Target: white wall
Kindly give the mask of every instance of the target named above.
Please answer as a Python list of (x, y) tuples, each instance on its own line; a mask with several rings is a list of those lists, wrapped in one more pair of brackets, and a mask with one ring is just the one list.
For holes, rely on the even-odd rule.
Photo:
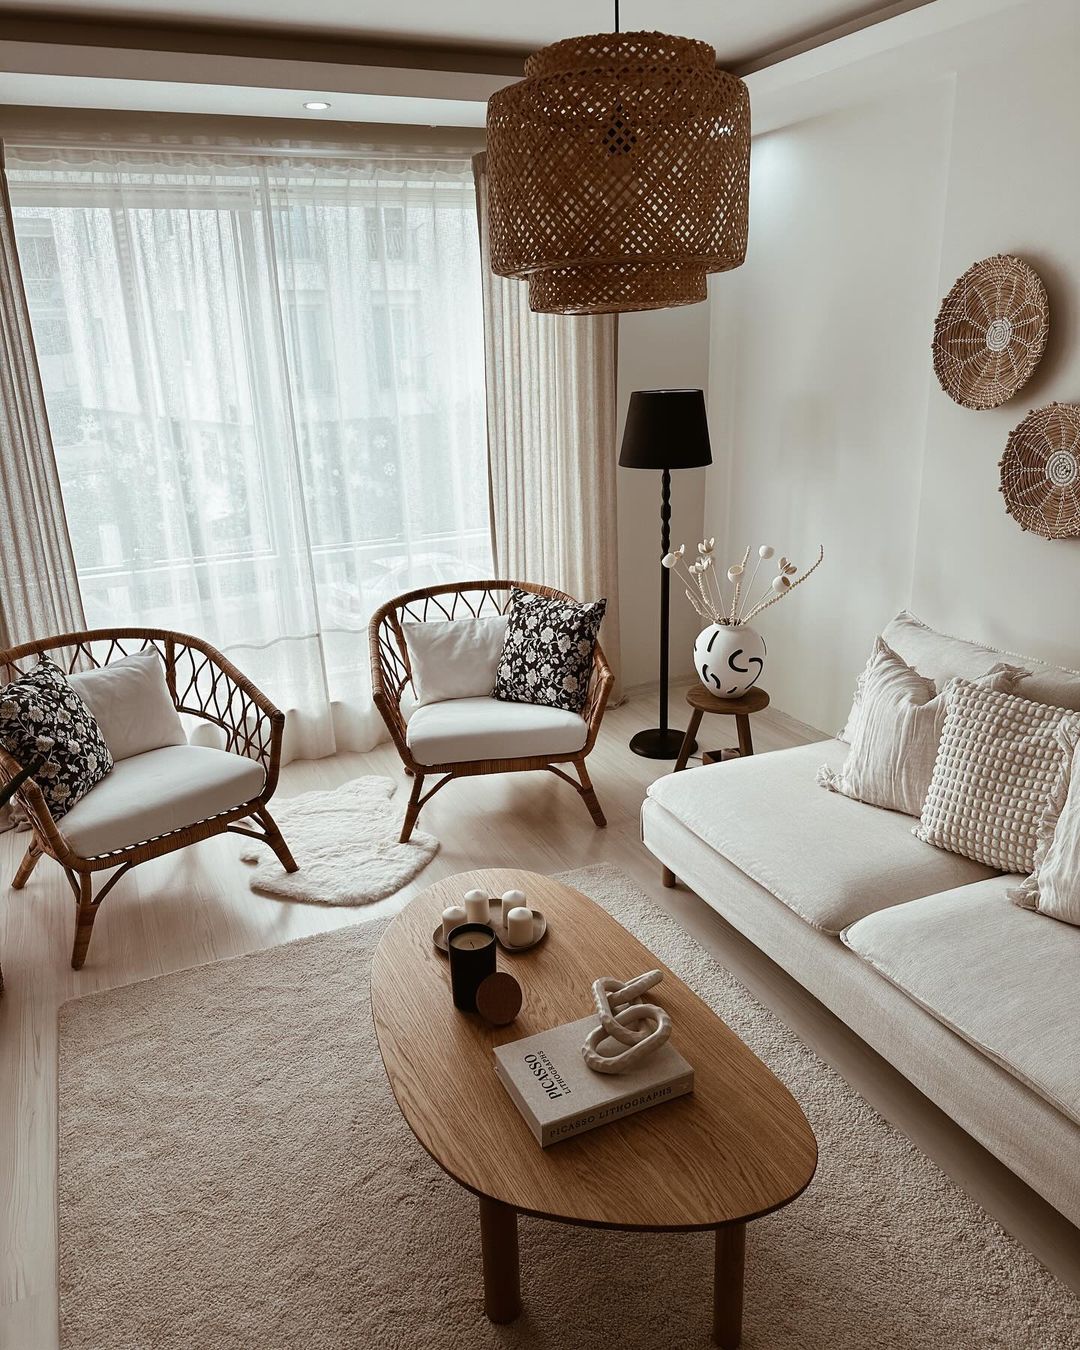
[[(659, 571), (661, 474), (642, 470), (618, 470), (618, 520), (621, 644), (624, 685), (629, 688), (658, 680)], [(709, 309), (706, 303), (678, 309), (626, 314), (619, 319), (618, 385), (620, 442), (630, 392), (640, 389), (675, 387), (705, 388), (708, 380)], [(685, 470), (672, 473), (672, 541), (687, 543), (690, 548), (702, 537), (706, 470)], [(677, 585), (672, 586), (670, 657), (672, 679), (691, 672), (693, 640), (700, 625)]]
[[(969, 23), (945, 63), (928, 43), (910, 51), (908, 78), (867, 101), (778, 128), (754, 141), (749, 256), (742, 270), (714, 280), (711, 292), (710, 417), (729, 460), (728, 476), (711, 470), (705, 519), (733, 553), (763, 538), (805, 564), (823, 541), (827, 562), (803, 589), (764, 615), (760, 626), (770, 648), (764, 681), (779, 708), (828, 731), (839, 727), (874, 633), (904, 604), (946, 631), (986, 638), (997, 645), (1080, 665), (1080, 542), (1048, 542), (1023, 534), (1003, 509), (997, 465), (1009, 431), (1033, 405), (1079, 397), (1080, 183), (1070, 167), (1080, 161), (1080, 91), (1075, 76), (1080, 15), (1050, 0), (1008, 20)], [(1052, 339), (1046, 358), (1026, 390), (1000, 410), (976, 413), (959, 408), (939, 389), (931, 368), (930, 340), (936, 307), (957, 276), (978, 258), (1000, 251), (1019, 253), (1039, 270), (1052, 296)], [(1065, 32), (1040, 29), (1040, 14), (1065, 20)]]

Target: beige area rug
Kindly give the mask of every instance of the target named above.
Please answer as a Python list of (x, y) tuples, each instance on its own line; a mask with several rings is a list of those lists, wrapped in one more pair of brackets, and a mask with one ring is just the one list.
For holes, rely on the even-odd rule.
[[(525, 1314), (513, 1325), (495, 1328), (482, 1317), (476, 1201), (437, 1168), (407, 1129), (390, 1096), (372, 1029), (366, 981), (381, 923), (361, 925), (260, 953), (83, 998), (61, 1010), (59, 1222), (63, 1350), (414, 1350), (681, 1350), (710, 1344), (711, 1235), (629, 1235), (520, 1220)], [(1080, 1345), (1078, 1301), (615, 869), (599, 866), (566, 876), (607, 908), (713, 1005), (794, 1091), (818, 1135), (822, 1157), (815, 1181), (799, 1201), (750, 1227), (744, 1347), (756, 1350), (1069, 1350)]]
[(256, 864), (249, 883), (252, 891), (278, 899), (331, 906), (355, 906), (371, 903), (396, 893), (432, 859), (439, 849), (439, 840), (417, 829), (407, 843), (398, 842), (406, 803), (392, 803), (396, 788), (391, 778), (365, 775), (327, 791), (314, 791), (291, 798), (274, 799), (272, 813), (298, 864), (298, 872), (287, 874), (267, 845), (248, 840), (240, 856), (243, 861)]

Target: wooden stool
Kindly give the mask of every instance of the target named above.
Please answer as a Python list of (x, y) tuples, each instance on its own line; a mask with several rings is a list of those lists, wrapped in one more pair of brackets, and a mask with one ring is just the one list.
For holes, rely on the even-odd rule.
[[(738, 752), (741, 757), (754, 754), (749, 716), (767, 707), (770, 702), (769, 694), (763, 689), (754, 686), (741, 696), (727, 698), (714, 695), (699, 684), (687, 690), (686, 701), (693, 711), (673, 772), (684, 770), (694, 746), (696, 736), (704, 713), (735, 716), (738, 739)], [(710, 762), (718, 762), (720, 752), (709, 752), (713, 757)]]

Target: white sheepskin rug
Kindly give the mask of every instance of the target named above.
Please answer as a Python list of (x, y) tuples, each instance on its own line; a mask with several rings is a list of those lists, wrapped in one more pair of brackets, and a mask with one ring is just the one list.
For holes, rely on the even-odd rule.
[(268, 846), (251, 840), (240, 855), (243, 861), (257, 865), (249, 881), (252, 891), (283, 900), (334, 906), (356, 906), (372, 903), (395, 893), (425, 867), (440, 847), (438, 839), (416, 829), (405, 845), (398, 841), (404, 811), (388, 807), (397, 787), (388, 777), (366, 776), (345, 783), (331, 791), (315, 791), (286, 799), (275, 799), (270, 809), (300, 869), (288, 875)]

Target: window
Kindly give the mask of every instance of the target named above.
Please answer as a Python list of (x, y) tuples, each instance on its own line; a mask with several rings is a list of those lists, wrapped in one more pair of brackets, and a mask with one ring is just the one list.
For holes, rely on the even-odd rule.
[(468, 162), (384, 171), (376, 164), (223, 158), (209, 166), (161, 151), (160, 162), (95, 150), (92, 165), (41, 166), (9, 149), (8, 164), (19, 247), (84, 603), (91, 626), (128, 622), (193, 630), (226, 649), (239, 648), (254, 679), (263, 660), (277, 697), (300, 709), (352, 704), (367, 697), (366, 623), (382, 600), (410, 587), (490, 573), (482, 322), (474, 191)]

